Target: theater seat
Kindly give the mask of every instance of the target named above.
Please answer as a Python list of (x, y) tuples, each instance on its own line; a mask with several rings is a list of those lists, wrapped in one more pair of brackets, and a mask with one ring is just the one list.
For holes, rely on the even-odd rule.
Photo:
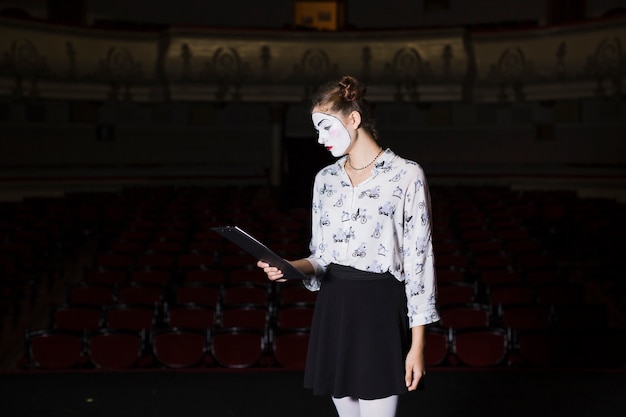
[(205, 364), (209, 335), (209, 330), (184, 329), (174, 328), (161, 330), (154, 332), (152, 336), (152, 352), (157, 361), (163, 366), (169, 368), (187, 368), (201, 366)]
[(306, 362), (306, 356), (308, 347), (309, 333), (309, 329), (280, 329), (275, 332), (273, 338), (272, 351), (277, 364), (283, 368), (296, 369), (300, 370), (304, 369)]
[(440, 327), (428, 326), (425, 330), (425, 343), (424, 358), (426, 366), (438, 366), (446, 363), (450, 352), (450, 348), (452, 333), (450, 329), (445, 329)]
[(144, 347), (145, 331), (137, 331), (117, 329), (102, 329), (89, 334), (87, 340), (87, 350), (89, 359), (94, 367), (102, 369), (124, 369), (131, 368), (137, 365), (142, 357), (142, 352)]
[(453, 351), (460, 364), (473, 367), (492, 367), (506, 364), (507, 357), (509, 350), (509, 335), (505, 329), (497, 328), (469, 328), (456, 330), (453, 335)]
[(30, 367), (35, 369), (50, 370), (70, 369), (83, 366), (85, 362), (84, 340), (82, 332), (69, 331), (65, 330), (39, 330), (26, 333), (26, 350), (27, 360)]
[(228, 368), (246, 368), (260, 364), (267, 345), (266, 333), (258, 329), (234, 328), (224, 328), (215, 330), (212, 335), (211, 344), (211, 353), (216, 362), (221, 366)]

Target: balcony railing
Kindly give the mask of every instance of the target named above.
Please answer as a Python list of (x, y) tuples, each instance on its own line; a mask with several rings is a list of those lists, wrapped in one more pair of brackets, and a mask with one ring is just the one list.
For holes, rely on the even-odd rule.
[(172, 100), (219, 102), (301, 102), (317, 84), (343, 74), (352, 74), (367, 81), (372, 101), (436, 102), (447, 101), (506, 102), (594, 97), (622, 94), (626, 70), (626, 20), (618, 19), (567, 26), (518, 31), (477, 33), (460, 28), (436, 30), (354, 32), (241, 31), (170, 28), (162, 32), (135, 32), (77, 28), (6, 19), (0, 19), (0, 96), (16, 98), (46, 98), (156, 102)]

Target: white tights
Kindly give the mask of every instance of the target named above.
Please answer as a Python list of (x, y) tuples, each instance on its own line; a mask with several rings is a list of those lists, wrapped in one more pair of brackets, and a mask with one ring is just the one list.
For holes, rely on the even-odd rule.
[(340, 417), (395, 417), (397, 408), (398, 398), (397, 394), (384, 398), (370, 400), (366, 400), (350, 397), (345, 397), (339, 398), (331, 397)]

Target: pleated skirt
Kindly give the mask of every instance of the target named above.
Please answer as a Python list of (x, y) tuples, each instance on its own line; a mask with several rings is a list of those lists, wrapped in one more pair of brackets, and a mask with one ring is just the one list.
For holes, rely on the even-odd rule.
[(331, 264), (328, 268), (317, 297), (310, 335), (304, 379), (304, 386), (313, 390), (314, 395), (331, 395), (338, 398), (348, 396), (364, 399), (374, 399), (406, 393), (405, 377), (405, 357), (410, 341), (410, 333), (408, 328), (407, 305), (404, 285), (389, 273), (381, 274), (360, 271), (350, 267)]

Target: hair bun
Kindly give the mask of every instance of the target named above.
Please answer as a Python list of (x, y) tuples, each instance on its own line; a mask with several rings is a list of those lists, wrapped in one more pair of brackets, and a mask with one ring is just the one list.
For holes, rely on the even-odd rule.
[(355, 78), (348, 76), (344, 76), (339, 82), (340, 90), (342, 98), (346, 101), (349, 102), (355, 101), (359, 99), (360, 94), (358, 82)]

